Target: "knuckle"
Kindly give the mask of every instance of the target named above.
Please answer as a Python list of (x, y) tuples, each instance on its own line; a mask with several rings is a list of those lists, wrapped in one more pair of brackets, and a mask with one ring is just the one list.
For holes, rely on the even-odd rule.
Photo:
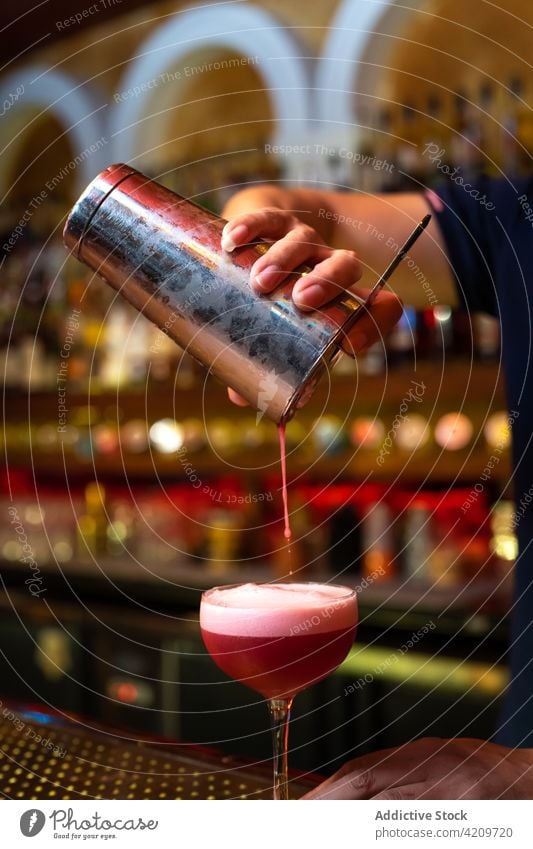
[(374, 775), (373, 770), (368, 769), (364, 771), (352, 773), (348, 776), (349, 780), (349, 785), (351, 789), (360, 793), (369, 793), (374, 783)]
[(350, 250), (341, 249), (336, 251), (335, 252), (335, 260), (339, 267), (342, 268), (344, 273), (349, 275), (351, 280), (358, 280), (362, 274), (362, 267), (356, 253)]
[(415, 741), (410, 745), (416, 750), (422, 751), (422, 752), (436, 749), (440, 749), (444, 747), (447, 742), (445, 738), (435, 737), (424, 737)]
[(333, 774), (332, 779), (339, 779), (343, 777), (347, 776), (358, 769), (358, 758), (353, 759), (345, 763)]
[(486, 741), (475, 741), (477, 745), (473, 746), (470, 741), (458, 739), (448, 750), (448, 754), (456, 760), (463, 762), (467, 759), (468, 766), (473, 774), (482, 773), (486, 767), (487, 759), (491, 761), (491, 752)]
[(348, 263), (350, 263), (359, 267), (360, 263), (356, 253), (354, 251), (347, 249), (340, 249), (336, 252), (339, 258)]
[(272, 264), (280, 265), (283, 267), (290, 263), (292, 254), (293, 244), (289, 234), (285, 234), (270, 245), (267, 250), (263, 255), (261, 262), (262, 268)]
[(316, 231), (309, 225), (303, 222), (298, 221), (294, 229), (294, 234), (297, 239), (302, 242), (307, 243), (315, 244), (320, 242), (320, 239)]
[(269, 220), (277, 222), (278, 227), (287, 231), (287, 232), (294, 228), (299, 222), (295, 215), (289, 211), (274, 207), (266, 207), (260, 212), (265, 220)]
[(281, 210), (285, 220), (293, 227), (303, 224), (300, 218), (294, 213), (288, 210)]

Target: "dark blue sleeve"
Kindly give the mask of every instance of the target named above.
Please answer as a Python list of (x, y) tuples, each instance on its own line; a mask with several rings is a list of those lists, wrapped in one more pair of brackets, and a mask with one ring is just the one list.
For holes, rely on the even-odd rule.
[(529, 197), (533, 208), (532, 178), (511, 181), (483, 178), (471, 183), (451, 171), (449, 178), (434, 190), (427, 192), (426, 197), (436, 217), (444, 239), (449, 260), (456, 282), (459, 298), (464, 307), (471, 311), (484, 311), (499, 317), (501, 311), (500, 288), (505, 282), (505, 263), (502, 255), (507, 255), (509, 249), (506, 236), (510, 234), (511, 240), (533, 237), (532, 222), (527, 220)]
[(504, 711), (495, 738), (509, 746), (533, 746), (533, 500), (533, 357), (533, 178), (517, 180), (482, 180), (474, 186), (462, 185), (456, 181), (456, 173), (449, 170), (446, 181), (435, 191), (428, 193), (428, 200), (435, 213), (442, 232), (461, 298), (467, 309), (488, 311), (499, 316), (502, 333), (502, 356), (509, 409), (513, 414), (512, 438), (514, 471), (512, 477), (515, 501), (516, 532), (519, 544), (519, 553), (515, 565), (509, 656), (512, 681), (506, 693)]

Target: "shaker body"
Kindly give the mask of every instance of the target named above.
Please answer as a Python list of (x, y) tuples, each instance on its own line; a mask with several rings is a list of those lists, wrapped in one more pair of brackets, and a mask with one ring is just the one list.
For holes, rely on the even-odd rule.
[(65, 242), (77, 258), (91, 268), (172, 339), (257, 409), (259, 418), (264, 415), (278, 423), (289, 419), (311, 394), (321, 372), (336, 358), (343, 333), (361, 308), (361, 301), (345, 293), (323, 311), (302, 312), (294, 304), (290, 295), (298, 274), (293, 274), (270, 295), (257, 295), (249, 285), (249, 270), (265, 248), (259, 244), (240, 248), (228, 255), (219, 245), (225, 221), (124, 165), (114, 165), (102, 172), (87, 188), (69, 214), (64, 231)]

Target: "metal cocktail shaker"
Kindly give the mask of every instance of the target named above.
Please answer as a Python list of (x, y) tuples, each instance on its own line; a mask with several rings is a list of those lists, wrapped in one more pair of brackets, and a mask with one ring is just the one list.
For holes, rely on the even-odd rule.
[(253, 405), (260, 416), (265, 415), (277, 423), (288, 420), (310, 396), (322, 371), (336, 359), (345, 332), (363, 306), (354, 296), (343, 294), (323, 311), (301, 312), (291, 300), (292, 286), (302, 271), (293, 274), (270, 295), (256, 295), (249, 283), (249, 269), (266, 248), (262, 244), (238, 248), (229, 255), (219, 247), (224, 220), (176, 194), (124, 164), (108, 167), (89, 185), (68, 215), (63, 238), (75, 256), (98, 274), (178, 344)]

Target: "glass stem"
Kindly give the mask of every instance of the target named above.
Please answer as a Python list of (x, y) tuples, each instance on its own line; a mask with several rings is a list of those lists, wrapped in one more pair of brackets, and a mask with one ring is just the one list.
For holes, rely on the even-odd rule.
[(274, 769), (273, 800), (288, 800), (288, 736), (290, 712), (293, 699), (271, 699), (268, 703), (270, 715), (273, 741), (273, 763)]

